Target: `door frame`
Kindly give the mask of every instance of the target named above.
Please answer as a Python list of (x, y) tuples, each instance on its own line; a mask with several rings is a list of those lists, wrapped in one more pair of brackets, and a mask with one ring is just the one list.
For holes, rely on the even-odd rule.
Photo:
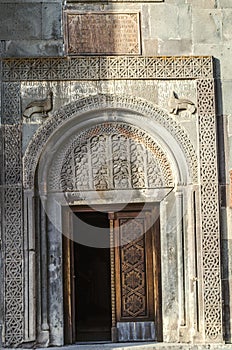
[[(94, 209), (86, 205), (82, 205), (64, 206), (62, 212), (62, 221), (63, 237), (62, 241), (63, 267), (63, 283), (64, 317), (64, 344), (74, 344), (76, 340), (75, 313), (75, 307), (74, 298), (75, 294), (74, 277), (74, 270), (73, 263), (74, 265), (73, 236), (72, 212), (95, 212), (98, 210), (108, 212), (108, 214), (110, 225), (110, 242), (114, 241), (114, 232), (115, 234), (114, 222), (115, 212), (119, 211), (123, 212), (134, 211), (140, 211), (144, 208), (144, 203), (128, 203), (121, 211), (121, 204), (98, 205), (94, 205)], [(162, 341), (162, 307), (161, 284), (161, 258), (160, 254), (161, 250), (160, 241), (160, 214), (159, 202), (146, 204), (146, 211), (150, 211), (152, 213), (158, 218), (150, 229), (151, 231), (151, 240), (153, 279), (152, 283), (153, 291), (153, 300), (152, 304), (154, 309), (154, 321), (157, 326), (157, 341)], [(110, 255), (111, 287), (111, 314), (112, 318), (111, 331), (111, 342), (117, 342), (117, 330), (116, 326), (117, 322), (116, 299), (116, 287), (116, 278), (115, 274), (117, 262), (116, 255), (117, 247), (110, 247)]]

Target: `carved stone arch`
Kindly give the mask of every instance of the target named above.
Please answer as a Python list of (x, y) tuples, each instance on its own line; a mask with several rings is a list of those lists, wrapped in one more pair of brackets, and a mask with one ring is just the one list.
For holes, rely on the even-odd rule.
[(77, 117), (80, 124), (90, 115), (95, 111), (101, 111), (103, 116), (107, 110), (112, 111), (125, 111), (138, 116), (143, 121), (139, 123), (143, 125), (146, 120), (157, 124), (157, 128), (161, 128), (166, 131), (165, 139), (169, 135), (172, 137), (184, 157), (190, 176), (192, 182), (197, 182), (198, 172), (197, 157), (194, 148), (185, 131), (166, 111), (151, 103), (145, 100), (131, 96), (109, 95), (94, 95), (71, 103), (65, 106), (51, 116), (38, 130), (30, 142), (24, 156), (24, 188), (32, 188), (34, 184), (34, 176), (38, 162), (44, 148), (47, 143), (57, 131), (71, 123)]
[[(168, 325), (174, 314), (178, 315), (175, 326), (176, 331), (173, 339), (177, 342), (181, 318), (186, 322), (185, 310), (186, 304), (185, 299), (189, 292), (188, 286), (185, 282), (185, 274), (192, 275), (192, 267), (185, 263), (186, 256), (184, 245), (188, 246), (192, 230), (192, 213), (198, 210), (197, 203), (192, 206), (191, 197), (189, 204), (188, 197), (192, 196), (192, 183), (197, 182), (198, 169), (195, 151), (184, 129), (164, 110), (144, 100), (127, 97), (104, 95), (95, 95), (67, 105), (52, 116), (40, 127), (27, 148), (24, 158), (24, 182), (27, 208), (25, 210), (31, 224), (36, 221), (31, 203), (34, 192), (36, 173), (39, 189), (38, 207), (44, 218), (36, 229), (41, 237), (42, 250), (55, 259), (54, 266), (62, 254), (62, 209), (75, 205), (87, 205), (119, 203), (160, 203), (160, 234), (162, 238), (161, 265), (164, 272), (161, 283), (164, 300), (168, 300), (171, 293), (175, 294), (170, 310), (163, 318), (164, 332), (164, 340), (168, 340)], [(41, 283), (41, 291), (45, 290), (40, 307), (43, 316), (41, 333), (38, 341), (44, 343), (57, 334), (56, 321), (58, 317), (61, 321), (61, 331), (63, 326), (62, 291), (58, 289), (62, 284), (62, 272), (56, 280), (45, 268), (40, 280), (55, 284), (58, 291), (55, 296), (47, 291), (49, 287), (44, 288)], [(110, 169), (111, 174), (118, 160), (111, 160), (114, 139), (123, 147), (119, 151), (119, 165), (120, 169), (125, 160), (127, 175), (123, 177), (120, 171), (117, 184), (104, 170)], [(132, 146), (145, 168), (138, 172), (138, 164), (134, 160), (135, 170), (131, 170), (130, 157), (133, 152), (127, 148)], [(97, 166), (97, 172), (102, 174), (95, 183), (94, 174), (88, 175), (81, 183), (80, 178), (86, 170), (93, 169), (93, 152)], [(178, 262), (176, 255), (170, 253), (171, 259), (166, 258), (166, 253), (178, 250)], [(175, 282), (168, 287), (168, 279), (172, 274)], [(52, 345), (63, 344), (62, 337)], [(185, 212), (190, 213), (185, 223), (183, 217)], [(149, 174), (149, 157), (151, 157), (152, 168)], [(51, 308), (47, 308), (47, 297), (48, 293), (49, 304)], [(123, 149), (126, 145), (127, 151), (124, 157)], [(92, 153), (91, 146), (98, 145)], [(149, 179), (154, 179), (154, 184), (149, 184)], [(118, 142), (117, 137), (123, 138), (123, 142)], [(126, 179), (126, 183), (122, 185), (121, 179)], [(50, 218), (46, 225), (46, 214)], [(106, 157), (112, 162), (107, 165)], [(136, 176), (144, 172), (146, 176)], [(111, 184), (106, 184), (111, 178)], [(122, 192), (127, 185), (127, 191)], [(47, 247), (47, 237), (50, 242)], [(46, 265), (43, 257), (43, 266)], [(81, 191), (85, 192), (83, 197)]]
[[(184, 187), (197, 179), (197, 164), (194, 149), (185, 132), (172, 117), (162, 110), (144, 100), (106, 95), (97, 95), (78, 101), (66, 106), (48, 119), (35, 134), (26, 151), (24, 158), (25, 213), (28, 221), (25, 225), (25, 236), (28, 236), (28, 226), (36, 223), (33, 236), (39, 235), (41, 242), (41, 251), (37, 262), (39, 270), (42, 265), (39, 286), (42, 295), (38, 307), (42, 316), (38, 323), (39, 330), (38, 343), (44, 344), (56, 338), (52, 345), (63, 344), (63, 321), (62, 266), (60, 258), (62, 254), (63, 208), (70, 210), (71, 205), (79, 205), (114, 204), (118, 203), (123, 206), (127, 203), (160, 203), (160, 234), (162, 238), (162, 254), (163, 258), (168, 250), (169, 211), (166, 215), (166, 208), (170, 204), (174, 212), (170, 216), (175, 234), (171, 235), (174, 244), (180, 252), (180, 257), (184, 260), (184, 253), (180, 237), (182, 230), (176, 228), (181, 220), (183, 208), (188, 206), (184, 201)], [(170, 274), (175, 275), (176, 296), (184, 309), (184, 297), (178, 294), (178, 290), (184, 284), (183, 280), (184, 266), (177, 278), (174, 271), (175, 264), (164, 258), (161, 263), (163, 270), (170, 271), (163, 276), (161, 283), (165, 301), (170, 291), (165, 287)], [(93, 169), (93, 153), (96, 158), (97, 172), (102, 174), (96, 181), (93, 173), (87, 177), (88, 186), (79, 180), (84, 171)], [(115, 168), (119, 169), (116, 183), (112, 174), (105, 177), (104, 170), (108, 168), (112, 173)], [(122, 146), (118, 152), (119, 160), (112, 158), (114, 146), (114, 136), (116, 146)], [(34, 199), (42, 220), (36, 220), (36, 210), (32, 205)], [(172, 313), (176, 312), (182, 318), (176, 304), (172, 302)], [(163, 319), (164, 329), (169, 321), (169, 316)], [(60, 332), (57, 336), (57, 318), (60, 322)], [(87, 158), (82, 150), (87, 146)], [(58, 271), (54, 279), (53, 273), (54, 268)], [(111, 163), (107, 164), (103, 157), (108, 158)], [(38, 195), (34, 192), (35, 187), (39, 189)], [(88, 148), (97, 145), (95, 150)], [(131, 160), (134, 151), (137, 155)], [(104, 185), (110, 180), (110, 186)], [(75, 168), (75, 161), (80, 164)], [(178, 337), (178, 326), (175, 337)], [(77, 187), (75, 181), (80, 182)], [(126, 146), (126, 155), (123, 153)], [(127, 181), (122, 184), (122, 179)], [(187, 291), (187, 286), (182, 287)]]
[[(72, 205), (87, 205), (94, 209), (96, 204), (118, 204), (123, 207), (127, 204), (136, 203), (145, 203), (144, 207), (152, 203), (157, 203), (160, 208), (160, 236), (162, 236), (162, 250), (160, 255), (164, 257), (168, 248), (169, 219), (166, 214), (167, 198), (171, 195), (169, 204), (174, 212), (171, 216), (173, 227), (172, 244), (178, 248), (180, 258), (184, 260), (184, 253), (180, 236), (182, 228), (175, 229), (181, 221), (183, 204), (183, 194), (182, 187), (178, 188), (183, 179), (189, 180), (189, 164), (185, 154), (172, 134), (154, 119), (145, 117), (139, 112), (127, 108), (103, 107), (92, 110), (80, 115), (76, 113), (65, 122), (61, 123), (51, 134), (42, 150), (37, 169), (39, 191), (41, 202), (40, 211), (49, 218), (48, 224), (39, 228), (43, 253), (47, 252), (46, 256), (51, 257), (55, 260), (56, 270), (62, 267), (57, 263), (62, 255), (62, 233), (68, 237), (72, 233), (67, 230), (63, 231), (64, 220), (63, 216), (64, 208), (72, 214)], [(63, 303), (56, 300), (63, 300), (63, 295), (59, 289), (62, 284), (62, 274), (56, 274), (60, 277), (53, 278), (53, 274), (44, 269), (41, 278), (41, 290), (46, 289), (41, 304), (43, 319), (39, 341), (48, 341), (49, 332), (52, 339), (57, 332), (56, 323), (58, 318), (63, 331)], [(175, 264), (168, 265), (170, 261), (164, 258), (161, 263), (163, 269), (169, 271), (159, 283), (166, 301), (169, 292), (165, 286), (170, 274), (175, 275), (176, 295), (183, 310), (184, 306), (184, 297), (178, 294), (178, 288), (184, 285), (183, 278), (184, 266), (178, 276), (173, 271)], [(53, 285), (52, 290), (59, 290), (55, 295), (49, 290), (49, 286), (44, 287), (44, 280)], [(181, 312), (177, 311), (176, 303), (172, 303), (171, 309), (179, 312), (176, 323), (181, 317)], [(115, 317), (115, 306), (112, 305), (112, 317)], [(169, 322), (169, 317), (162, 319), (163, 324)], [(47, 306), (47, 294), (49, 300), (50, 310)], [(63, 339), (59, 338), (59, 343), (63, 344)], [(47, 266), (43, 256), (43, 265)], [(53, 261), (46, 263), (53, 266)]]

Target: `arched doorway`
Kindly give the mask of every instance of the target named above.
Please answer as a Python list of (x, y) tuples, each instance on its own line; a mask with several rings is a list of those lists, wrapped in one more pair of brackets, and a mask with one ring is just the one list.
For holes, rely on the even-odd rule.
[[(36, 204), (40, 209), (43, 217), (46, 213), (49, 219), (47, 223), (38, 221), (36, 231), (41, 240), (42, 251), (38, 256), (38, 267), (44, 266), (40, 275), (39, 290), (42, 296), (38, 303), (42, 317), (37, 319), (38, 329), (38, 342), (42, 344), (48, 341), (50, 345), (64, 345), (64, 331), (70, 334), (73, 314), (69, 307), (69, 321), (64, 316), (65, 303), (63, 264), (65, 258), (62, 249), (62, 234), (69, 239), (72, 232), (71, 225), (66, 223), (64, 213), (66, 209), (73, 218), (73, 207), (88, 206), (96, 211), (96, 205), (107, 206), (107, 219), (115, 226), (116, 219), (108, 219), (112, 206), (119, 204), (120, 208), (115, 213), (123, 213), (125, 206), (145, 203), (147, 208), (154, 204), (159, 207), (160, 227), (159, 231), (160, 241), (160, 263), (162, 274), (157, 285), (162, 292), (161, 307), (155, 310), (156, 296), (155, 288), (153, 288), (153, 320), (143, 321), (127, 320), (118, 317), (116, 301), (114, 321), (111, 304), (111, 340), (142, 340), (136, 334), (142, 334), (143, 330), (149, 329), (149, 335), (146, 339), (162, 339), (166, 341), (178, 341), (180, 331), (186, 332), (188, 339), (192, 338), (189, 330), (194, 318), (189, 310), (194, 297), (189, 291), (191, 286), (186, 281), (186, 275), (194, 274), (195, 264), (191, 265), (185, 251), (192, 243), (195, 228), (190, 225), (194, 211), (198, 212), (198, 201), (193, 202), (191, 184), (197, 173), (193, 149), (190, 142), (186, 142), (184, 150), (176, 138), (187, 138), (173, 121), (178, 137), (174, 137), (172, 133), (162, 124), (164, 120), (160, 116), (160, 112), (157, 108), (157, 120), (146, 117), (137, 112), (113, 107), (75, 114), (66, 121), (66, 114), (63, 123), (48, 137), (37, 168), (37, 179), (40, 201)], [(28, 152), (25, 157), (25, 167), (28, 171), (24, 181), (30, 185), (36, 160), (28, 158)], [(125, 334), (138, 327), (134, 337), (126, 338)], [(42, 253), (47, 252), (48, 261), (41, 263)], [(116, 260), (116, 254), (112, 259), (112, 250), (110, 250), (110, 267)], [(66, 336), (67, 342), (73, 342), (77, 339), (71, 335)], [(188, 221), (184, 222), (183, 217), (184, 209), (188, 214)], [(28, 190), (25, 204), (30, 203), (30, 194)], [(37, 136), (30, 147), (36, 147)], [(73, 302), (70, 296), (69, 305), (72, 309)], [(154, 262), (154, 248), (152, 248), (153, 256), (152, 264)], [(49, 122), (48, 129), (54, 126)], [(194, 196), (199, 196), (195, 189)], [(154, 328), (161, 325), (161, 330)], [(155, 282), (153, 273), (153, 287)], [(47, 279), (48, 285), (44, 286)], [(80, 254), (85, 255), (84, 250)], [(71, 277), (70, 271), (67, 276)]]
[[(74, 134), (67, 142), (63, 151), (54, 157), (49, 175), (49, 190), (60, 189), (75, 201), (75, 196), (79, 197), (79, 202), (88, 196), (89, 205), (86, 210), (89, 215), (81, 213), (80, 207), (75, 210), (79, 218), (93, 228), (97, 225), (97, 229), (91, 238), (88, 234), (87, 228), (74, 230), (74, 223), (77, 217), (73, 215), (73, 206), (68, 206), (69, 220), (73, 223), (68, 223), (69, 231), (65, 226), (66, 233), (69, 237), (69, 242), (63, 242), (68, 252), (63, 249), (65, 290), (64, 305), (65, 323), (65, 340), (68, 344), (80, 340), (86, 340), (111, 339), (115, 341), (152, 340), (157, 340), (161, 333), (161, 302), (158, 297), (160, 264), (156, 260), (160, 253), (159, 244), (153, 241), (159, 242), (157, 228), (158, 212), (151, 209), (151, 200), (154, 201), (154, 197), (150, 197), (149, 201), (143, 204), (137, 204), (131, 196), (135, 195), (139, 203), (143, 202), (140, 191), (148, 191), (169, 192), (172, 188), (173, 178), (171, 168), (168, 160), (161, 148), (157, 143), (142, 131), (126, 123), (116, 123), (112, 121), (93, 126), (78, 134)], [(101, 274), (96, 268), (100, 251), (108, 247), (108, 253), (104, 253), (106, 260), (101, 262), (110, 268), (111, 279), (109, 284), (109, 276), (106, 269), (103, 283), (107, 284), (108, 292), (106, 298), (110, 307), (108, 314), (104, 313), (104, 299), (97, 300), (97, 291), (91, 292), (100, 282), (96, 277)], [(107, 229), (112, 238), (99, 241), (99, 229), (97, 222)], [(121, 192), (124, 199), (113, 200), (103, 198), (111, 193), (113, 197)], [(102, 212), (108, 215), (102, 216), (99, 212), (99, 204), (94, 203), (107, 203)], [(88, 252), (92, 257), (82, 262)], [(114, 249), (111, 253), (111, 260), (107, 262), (110, 249)], [(104, 317), (109, 320), (104, 324), (100, 324)], [(99, 313), (93, 311), (98, 308)], [(61, 174), (59, 179), (56, 174)], [(90, 274), (95, 275), (91, 279)]]
[[(113, 121), (98, 123), (70, 136), (53, 158), (48, 176), (48, 186), (51, 193), (59, 191), (65, 194), (67, 201), (75, 203), (66, 207), (68, 221), (64, 217), (64, 226), (65, 236), (69, 238), (63, 240), (64, 302), (64, 320), (65, 342), (72, 343), (82, 340), (144, 341), (153, 340), (161, 340), (162, 331), (160, 285), (160, 251), (158, 222), (159, 216), (158, 205), (153, 204), (173, 189), (173, 175), (169, 159), (158, 143), (142, 130), (126, 122), (117, 122)], [(106, 304), (95, 287), (95, 285), (105, 284)], [(98, 223), (108, 231), (105, 240), (100, 239)], [(79, 220), (86, 224), (83, 230), (74, 226), (78, 216)], [(105, 277), (96, 266), (101, 264), (105, 266)], [(88, 230), (89, 226), (96, 230), (90, 238)], [(80, 203), (89, 204), (84, 210)], [(103, 214), (99, 210), (99, 206), (103, 206)], [(114, 115), (109, 111), (109, 117)], [(103, 278), (103, 282), (96, 278)], [(102, 254), (102, 249), (106, 249)]]

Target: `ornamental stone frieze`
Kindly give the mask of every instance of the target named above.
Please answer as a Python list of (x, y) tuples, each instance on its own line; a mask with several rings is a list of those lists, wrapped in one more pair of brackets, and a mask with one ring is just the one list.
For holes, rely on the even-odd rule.
[[(50, 187), (57, 185), (60, 191), (75, 192), (77, 182), (85, 191), (87, 182), (91, 189), (106, 190), (121, 189), (125, 186), (132, 190), (150, 187), (166, 186), (176, 189), (172, 194), (176, 204), (176, 217), (181, 218), (181, 211), (187, 208), (187, 218), (181, 229), (176, 228), (177, 235), (171, 236), (163, 221), (169, 209), (169, 198), (162, 200), (161, 218), (165, 249), (170, 252), (170, 259), (163, 260), (165, 286), (164, 295), (170, 302), (171, 308), (181, 315), (180, 334), (190, 327), (189, 318), (194, 317), (186, 306), (190, 290), (183, 271), (190, 271), (188, 259), (182, 249), (178, 260), (182, 265), (180, 273), (176, 280), (179, 290), (180, 306), (176, 305), (171, 298), (172, 284), (168, 285), (166, 279), (176, 257), (175, 245), (179, 240), (168, 246), (168, 239), (180, 238), (196, 242), (195, 250), (200, 258), (192, 263), (200, 267), (200, 276), (187, 276), (188, 280), (194, 281), (195, 304), (190, 304), (198, 311), (198, 318), (191, 322), (198, 324), (196, 333), (201, 341), (222, 342), (222, 313), (218, 187), (214, 86), (212, 57), (183, 57), (87, 56), (85, 57), (21, 59), (6, 59), (2, 61), (2, 111), (4, 146), (3, 166), (5, 171), (2, 180), (3, 216), (4, 292), (4, 345), (11, 346), (28, 341), (36, 342), (36, 309), (34, 305), (36, 285), (34, 272), (35, 234), (34, 223), (37, 219), (33, 210), (33, 197), (38, 184), (38, 168), (50, 145), (57, 146), (61, 135), (78, 126), (77, 132), (60, 159), (54, 158), (55, 169), (60, 169), (59, 179), (52, 172)], [(25, 120), (24, 112), (39, 106), (32, 102), (45, 99), (49, 91), (53, 91), (53, 106), (44, 111), (40, 109), (36, 113), (48, 112), (48, 117), (43, 120)], [(181, 340), (169, 333), (170, 315), (164, 310), (164, 337), (166, 341)], [(46, 299), (41, 295), (44, 321), (55, 322), (55, 317), (46, 305)], [(118, 137), (120, 146), (119, 159), (113, 157), (107, 169), (107, 159), (115, 150), (114, 140)], [(172, 101), (173, 114), (168, 103), (173, 90), (177, 95), (180, 101)], [(191, 192), (191, 210), (181, 187)], [(55, 339), (55, 323), (50, 323), (51, 339)], [(95, 116), (102, 118), (101, 126), (98, 130)], [(115, 112), (116, 121), (108, 120), (109, 114)], [(79, 162), (85, 163), (82, 174)], [(43, 335), (49, 332), (44, 323)], [(181, 169), (187, 176), (181, 179)], [(149, 168), (152, 160), (154, 172)], [(81, 130), (81, 122), (86, 127)], [(96, 169), (90, 164), (98, 164)], [(138, 135), (144, 140), (139, 142)], [(191, 315), (186, 317), (186, 311)], [(62, 141), (64, 146), (67, 139)]]

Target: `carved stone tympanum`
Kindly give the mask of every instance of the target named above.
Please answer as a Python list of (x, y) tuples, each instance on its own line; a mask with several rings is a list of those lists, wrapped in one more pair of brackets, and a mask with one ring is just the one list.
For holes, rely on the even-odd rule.
[(173, 178), (171, 168), (167, 157), (158, 145), (143, 131), (133, 126), (121, 123), (105, 123), (93, 127), (75, 136), (69, 146), (65, 146), (62, 158), (60, 152), (54, 159), (49, 178), (50, 186), (50, 190), (63, 191), (107, 190), (118, 189), (160, 188), (173, 186)]

